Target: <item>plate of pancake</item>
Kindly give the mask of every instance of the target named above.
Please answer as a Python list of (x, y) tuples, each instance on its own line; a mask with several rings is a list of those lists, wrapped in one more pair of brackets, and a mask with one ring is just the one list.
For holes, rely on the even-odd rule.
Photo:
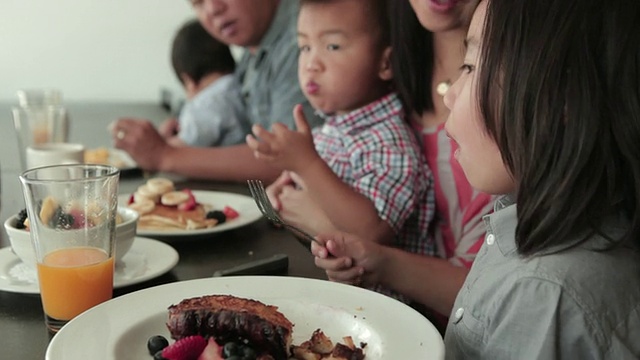
[[(129, 207), (139, 212), (140, 216), (136, 233), (141, 236), (163, 237), (180, 236), (196, 236), (216, 233), (238, 228), (257, 221), (262, 215), (251, 197), (239, 194), (215, 191), (204, 191), (183, 189), (166, 193), (165, 197), (170, 198), (169, 205), (163, 204), (161, 200), (152, 200), (148, 202), (144, 199), (140, 200), (138, 195), (140, 189), (131, 195), (119, 195), (119, 205)], [(194, 203), (188, 204), (178, 202), (185, 197)], [(187, 193), (190, 198), (184, 196), (180, 193)]]

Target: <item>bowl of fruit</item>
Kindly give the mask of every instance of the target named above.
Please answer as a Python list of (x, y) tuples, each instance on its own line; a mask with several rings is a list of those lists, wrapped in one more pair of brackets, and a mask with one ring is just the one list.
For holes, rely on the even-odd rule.
[[(4, 226), (6, 232), (9, 237), (10, 243), (12, 250), (21, 260), (25, 264), (35, 269), (36, 265), (36, 259), (34, 250), (31, 243), (29, 228), (29, 222), (26, 211), (23, 209), (17, 214), (11, 217), (5, 221)], [(120, 260), (131, 248), (135, 239), (138, 219), (140, 218), (136, 211), (123, 207), (119, 207), (117, 211), (115, 240), (116, 246), (115, 255), (116, 261)]]

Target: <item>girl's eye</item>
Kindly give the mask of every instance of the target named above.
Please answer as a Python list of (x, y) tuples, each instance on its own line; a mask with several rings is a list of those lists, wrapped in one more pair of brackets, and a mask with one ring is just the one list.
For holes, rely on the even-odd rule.
[(197, 7), (201, 6), (203, 1), (204, 0), (190, 0), (192, 6)]
[(327, 44), (327, 49), (332, 51), (340, 49), (340, 46), (336, 44), (329, 44), (328, 46)]
[(300, 52), (306, 52), (310, 50), (310, 46), (308, 45), (300, 45), (298, 48)]
[(468, 74), (475, 70), (475, 66), (473, 65), (468, 64), (464, 64), (460, 67), (460, 71), (462, 71)]

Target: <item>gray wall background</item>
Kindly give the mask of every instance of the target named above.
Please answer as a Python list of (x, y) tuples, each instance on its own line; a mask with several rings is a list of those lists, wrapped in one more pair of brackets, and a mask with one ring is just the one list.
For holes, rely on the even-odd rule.
[(165, 88), (182, 95), (182, 89), (173, 74), (169, 59), (170, 44), (174, 33), (183, 22), (195, 15), (188, 0), (0, 0), (0, 101), (14, 102), (16, 89), (54, 87), (63, 90), (65, 100), (76, 101), (159, 101), (161, 88)]

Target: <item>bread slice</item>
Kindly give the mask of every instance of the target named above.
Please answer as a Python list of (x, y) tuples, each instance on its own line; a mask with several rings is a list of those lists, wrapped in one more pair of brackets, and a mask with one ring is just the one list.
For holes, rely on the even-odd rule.
[(169, 317), (167, 325), (172, 338), (176, 340), (192, 335), (212, 336), (219, 345), (231, 341), (247, 341), (261, 355), (270, 355), (276, 360), (287, 359), (292, 338), (293, 325), (275, 306), (267, 305), (255, 300), (242, 298), (229, 295), (211, 295), (186, 299), (175, 305), (169, 306)]

